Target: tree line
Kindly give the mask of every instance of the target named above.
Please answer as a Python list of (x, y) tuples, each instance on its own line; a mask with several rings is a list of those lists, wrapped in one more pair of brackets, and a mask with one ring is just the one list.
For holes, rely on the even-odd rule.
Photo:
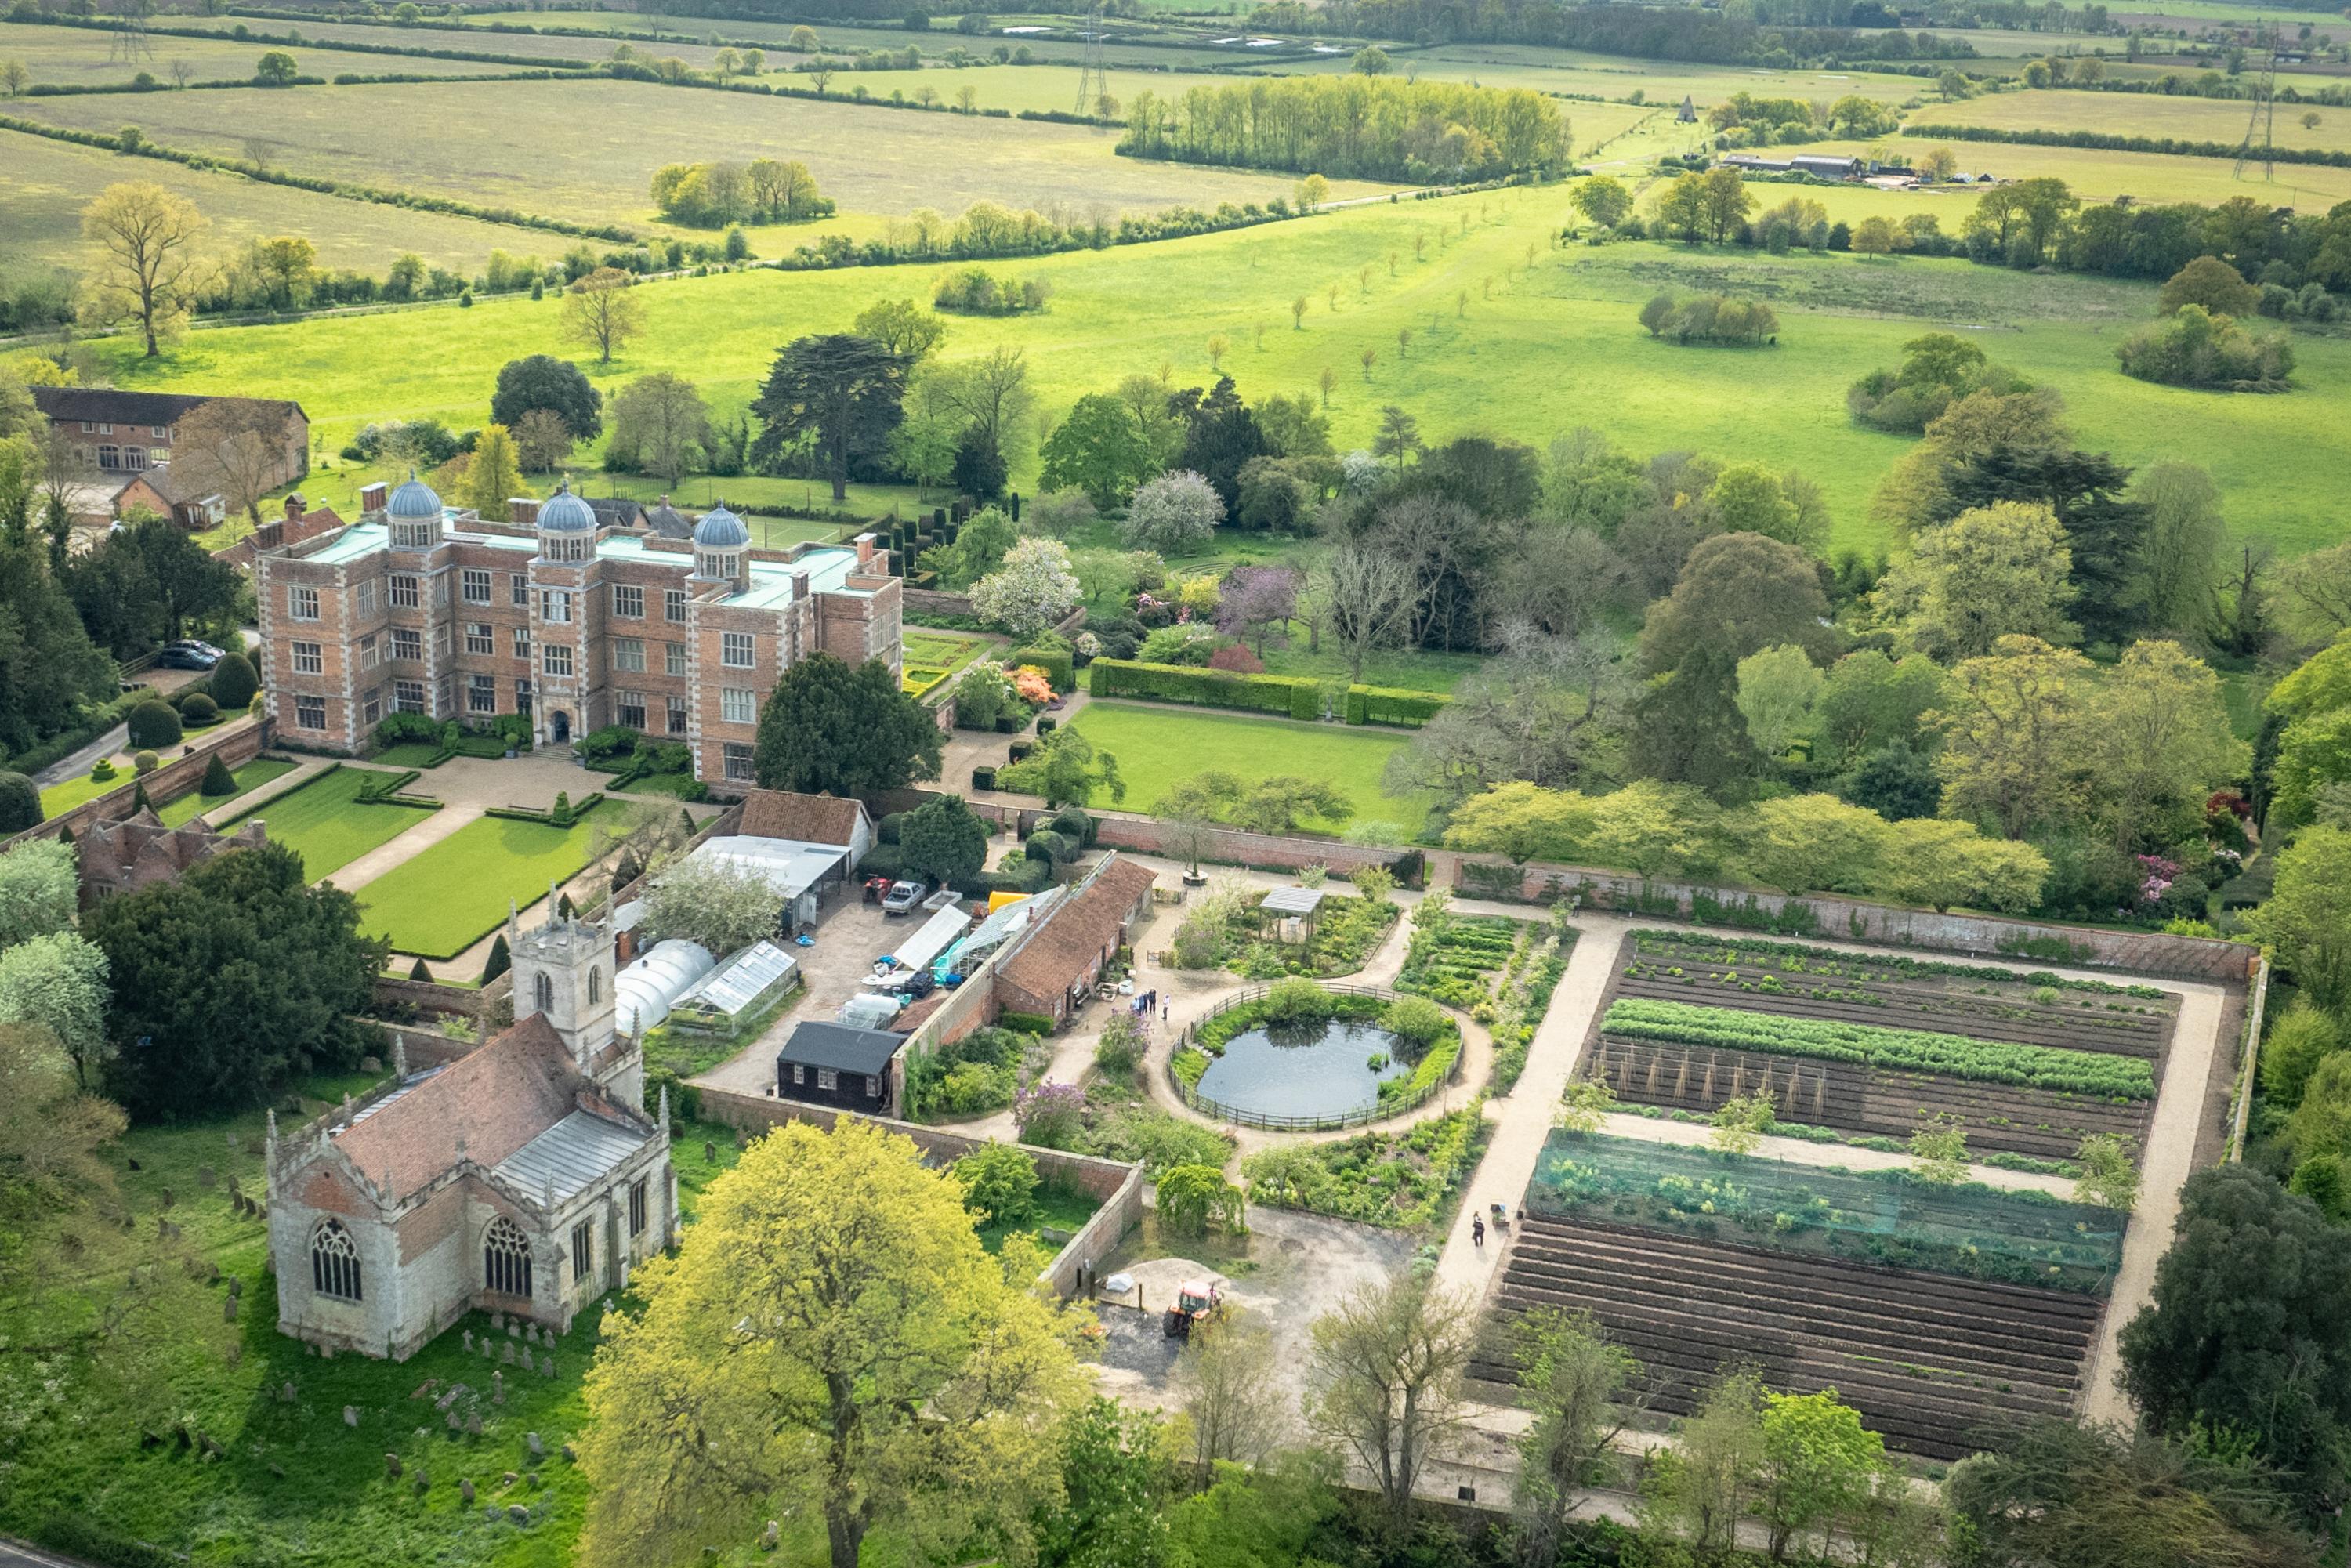
[(1322, 173), (1332, 177), (1424, 181), (1458, 181), (1552, 172), (1566, 165), (1570, 151), (1569, 125), (1555, 101), (1536, 92), (1351, 73), (1343, 77), (1290, 77), (1193, 89), (1174, 100), (1147, 90), (1136, 95), (1118, 152), (1131, 155)]

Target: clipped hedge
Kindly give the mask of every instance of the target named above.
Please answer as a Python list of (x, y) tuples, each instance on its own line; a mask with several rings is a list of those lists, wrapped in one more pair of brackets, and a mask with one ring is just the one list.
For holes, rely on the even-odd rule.
[(1050, 1034), (1055, 1027), (1054, 1020), (1046, 1016), (1007, 1009), (1000, 1013), (996, 1020), (998, 1026), (1003, 1029), (1041, 1036)]
[(1253, 675), (1198, 667), (1097, 658), (1088, 666), (1089, 693), (1095, 697), (1126, 697), (1270, 714), (1309, 721), (1321, 717), (1321, 684), (1313, 679), (1260, 674)]
[(1858, 1062), (1866, 1065), (2135, 1101), (2152, 1101), (2157, 1093), (2152, 1067), (2147, 1061), (2100, 1052), (1983, 1040), (1963, 1036), (1775, 1015), (1691, 1004), (1625, 998), (1613, 1003), (1602, 1022), (1603, 1032), (1612, 1036)]
[(1352, 725), (1382, 725), (1416, 727), (1424, 726), (1451, 702), (1450, 696), (1409, 689), (1354, 685), (1348, 688), (1344, 707), (1344, 721)]

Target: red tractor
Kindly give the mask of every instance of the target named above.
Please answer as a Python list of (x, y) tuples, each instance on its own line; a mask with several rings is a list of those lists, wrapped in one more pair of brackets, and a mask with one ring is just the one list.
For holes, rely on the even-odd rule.
[(1186, 1281), (1178, 1287), (1176, 1298), (1165, 1313), (1164, 1331), (1166, 1337), (1188, 1339), (1196, 1328), (1207, 1324), (1222, 1302), (1221, 1292), (1210, 1282), (1204, 1281)]

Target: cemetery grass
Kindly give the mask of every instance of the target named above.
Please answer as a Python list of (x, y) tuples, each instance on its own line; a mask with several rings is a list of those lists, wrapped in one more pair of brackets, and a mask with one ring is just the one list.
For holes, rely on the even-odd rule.
[[(1122, 212), (1267, 200), (1291, 193), (1296, 176), (1116, 159), (1113, 137), (1091, 127), (917, 112), (854, 103), (702, 91), (633, 81), (507, 80), (151, 94), (127, 104), (116, 96), (18, 99), (10, 111), (47, 124), (110, 133), (129, 121), (159, 144), (183, 152), (241, 157), (247, 139), (261, 141), (277, 165), (305, 175), (447, 197), (580, 223), (655, 226), (648, 183), (658, 167), (721, 154), (739, 162), (764, 155), (802, 160), (843, 214), (897, 216), (927, 205), (951, 217), (977, 200), (1115, 219)], [(780, 255), (837, 225), (762, 225), (751, 230), (755, 253)], [(1336, 195), (1383, 194), (1390, 186), (1339, 181)], [(549, 234), (535, 249), (554, 255), (574, 242)], [(713, 144), (706, 127), (725, 123), (725, 145)], [(709, 239), (716, 231), (666, 230)]]
[[(1478, 432), (1541, 445), (1576, 425), (1593, 425), (1636, 456), (1679, 449), (1795, 467), (1822, 486), (1832, 514), (1831, 548), (1888, 549), (1890, 532), (1870, 515), (1870, 495), (1910, 443), (1853, 424), (1844, 389), (1924, 330), (1966, 330), (1999, 360), (2061, 395), (2080, 444), (2135, 466), (2195, 453), (2227, 497), (2231, 522), (2293, 556), (2335, 540), (2334, 479), (2351, 463), (2351, 427), (2319, 416), (2351, 396), (2351, 340), (2297, 336), (2295, 389), (2278, 396), (2214, 394), (2131, 381), (2116, 368), (2114, 344), (2154, 313), (2154, 287), (2057, 274), (2021, 274), (1951, 259), (1792, 256), (1659, 243), (1551, 248), (1569, 193), (1552, 188), (1371, 206), (1196, 239), (990, 265), (1053, 284), (1051, 308), (1033, 317), (954, 320), (940, 355), (952, 361), (1002, 345), (1025, 350), (1042, 411), (1057, 417), (1081, 395), (1167, 364), (1180, 387), (1210, 381), (1209, 336), (1228, 340), (1221, 366), (1247, 398), (1315, 392), (1321, 371), (1335, 372), (1327, 409), (1337, 449), (1369, 445), (1384, 404), (1405, 408), (1431, 444)], [(499, 365), (534, 351), (574, 355), (607, 393), (646, 371), (688, 365), (722, 420), (743, 412), (779, 344), (802, 332), (841, 331), (874, 298), (927, 298), (942, 264), (789, 274), (763, 270), (645, 285), (646, 336), (604, 367), (563, 342), (552, 302), (506, 297), (431, 318), (434, 353), (412, 353), (419, 326), (396, 316), (339, 318), (197, 334), (153, 365), (118, 338), (104, 344), (120, 384), (159, 391), (210, 387), (300, 399), (332, 451), (365, 420), (430, 415), (464, 429), (480, 423)], [(1769, 298), (1782, 319), (1777, 347), (1681, 348), (1648, 338), (1634, 319), (1642, 301), (1664, 289), (1726, 288)], [(1964, 198), (1867, 193), (1858, 198), (1938, 212), (1953, 233), (1969, 209)], [(1035, 488), (1034, 428), (1011, 454), (1016, 487)], [(1286, 548), (1227, 531), (1217, 549)], [(1823, 188), (1756, 187), (1765, 204)], [(1302, 330), (1291, 329), (1289, 306), (1306, 298)]]
[(159, 809), (158, 816), (166, 826), (179, 826), (205, 812), (221, 810), (238, 798), (295, 769), (296, 763), (265, 757), (256, 758), (232, 770), (235, 788), (231, 794), (209, 797), (195, 789)]
[[(151, 182), (192, 201), (210, 221), (209, 244), (225, 255), (252, 240), (298, 233), (314, 242), (321, 267), (352, 269), (381, 277), (402, 252), (414, 252), (430, 263), (470, 275), (481, 268), (493, 248), (552, 256), (566, 243), (559, 235), (468, 218), (345, 199), (152, 159), (128, 160), (114, 153), (20, 132), (0, 131), (0, 168), (6, 169), (5, 221), (0, 223), (0, 274), (26, 267), (79, 267), (88, 256), (79, 235), (79, 214), (96, 193), (113, 182)], [(114, 105), (120, 117), (136, 120), (160, 95), (89, 99)], [(41, 100), (17, 99), (6, 104), (9, 114)], [(289, 89), (274, 101), (288, 101), (298, 89)], [(0, 55), (5, 55), (5, 33), (0, 31)]]
[[(457, 1568), (558, 1568), (569, 1562), (588, 1492), (584, 1479), (559, 1452), (587, 1424), (581, 1385), (598, 1339), (600, 1311), (591, 1307), (553, 1344), (554, 1379), (465, 1354), (462, 1329), (488, 1333), (487, 1314), (470, 1313), (404, 1364), (342, 1354), (323, 1362), (277, 1333), (275, 1280), (265, 1272), (266, 1223), (233, 1214), (225, 1186), (232, 1176), (248, 1196), (263, 1193), (263, 1113), (257, 1111), (174, 1126), (134, 1128), (117, 1144), (120, 1192), (140, 1233), (152, 1236), (167, 1211), (191, 1257), (214, 1261), (242, 1290), (238, 1323), (224, 1325), (216, 1307), (172, 1325), (170, 1342), (145, 1346), (159, 1365), (144, 1398), (87, 1388), (79, 1406), (42, 1420), (14, 1453), (8, 1485), (0, 1489), (0, 1532), (32, 1537), (53, 1514), (78, 1514), (122, 1535), (193, 1555), (197, 1563), (331, 1568), (356, 1563), (435, 1563)], [(31, 1257), (52, 1289), (37, 1317), (14, 1294), (0, 1295), (0, 1311), (14, 1333), (74, 1326), (113, 1283), (117, 1264), (102, 1239), (75, 1260), (64, 1257), (52, 1228), (30, 1237)], [(737, 1158), (730, 1128), (677, 1122), (674, 1152), (682, 1212), (690, 1219), (703, 1189)], [(410, 1396), (434, 1378), (482, 1390), (483, 1436), (452, 1439), (432, 1401)], [(179, 1419), (219, 1441), (226, 1457), (211, 1464), (171, 1446), (141, 1452), (141, 1428), (166, 1434)], [(371, 1076), (316, 1078), (305, 1087), (306, 1114), (369, 1088)], [(547, 1509), (546, 1518), (522, 1528), (502, 1517), (509, 1501)], [(501, 1410), (488, 1401), (491, 1370), (503, 1373), (508, 1398)], [(536, 1469), (543, 1486), (500, 1490), (504, 1471), (526, 1478)], [(402, 1456), (403, 1479), (385, 1479), (385, 1453)], [(531, 1460), (524, 1434), (539, 1433), (547, 1457)], [(478, 1489), (474, 1508), (459, 1501), (460, 1477)], [(274, 1392), (290, 1380), (298, 1402), (278, 1404)], [(432, 1483), (423, 1499), (412, 1488), (420, 1469)], [(358, 1428), (344, 1426), (344, 1406), (358, 1408)], [(218, 1180), (206, 1188), (198, 1173), (209, 1166)], [(481, 1511), (495, 1502), (502, 1516), (492, 1524)]]
[[(1393, 798), (1381, 793), (1380, 778), (1387, 758), (1409, 740), (1409, 732), (1365, 727), (1298, 723), (1287, 720), (1111, 701), (1090, 702), (1068, 722), (1095, 747), (1115, 756), (1128, 791), (1117, 809), (1148, 814), (1167, 786), (1209, 769), (1229, 772), (1248, 784), (1278, 775), (1300, 776), (1331, 785), (1353, 804), (1352, 821), (1384, 821), (1397, 824), (1407, 841), (1420, 831), (1427, 813), (1427, 800)], [(1346, 824), (1308, 820), (1300, 825), (1307, 831), (1338, 832)], [(1092, 805), (1111, 808), (1109, 793), (1098, 790)]]
[(544, 822), (484, 816), (359, 889), (361, 931), (388, 938), (396, 953), (444, 960), (464, 951), (507, 918), (510, 904), (524, 907), (543, 897), (550, 882), (567, 882), (588, 862), (596, 811), (590, 811), (564, 829)]
[[(269, 841), (293, 849), (303, 857), (305, 875), (314, 882), (324, 880), (348, 863), (418, 824), (431, 813), (424, 808), (398, 804), (359, 804), (356, 798), (364, 784), (385, 776), (380, 772), (347, 765), (322, 773), (308, 782), (269, 801), (266, 822)], [(248, 809), (220, 817), (211, 823), (216, 830), (226, 831), (252, 810)]]

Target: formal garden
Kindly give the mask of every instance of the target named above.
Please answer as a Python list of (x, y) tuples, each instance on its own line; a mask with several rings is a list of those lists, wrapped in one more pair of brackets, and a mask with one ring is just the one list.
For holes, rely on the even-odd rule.
[(402, 776), (340, 762), (293, 789), (268, 800), (265, 810), (254, 807), (207, 819), (215, 829), (228, 831), (248, 815), (263, 814), (269, 840), (300, 853), (307, 876), (320, 881), (413, 828), (439, 807), (437, 802), (423, 804), (367, 798)]
[(595, 795), (575, 804), (560, 795), (554, 807), (543, 812), (496, 809), (359, 889), (365, 930), (388, 939), (395, 952), (444, 960), (461, 953), (506, 920), (511, 907), (531, 904), (585, 868), (594, 852), (596, 828), (620, 809)]
[[(215, 810), (294, 771), (298, 764), (289, 757), (260, 755), (231, 769), (225, 765), (208, 768), (198, 788), (159, 808), (158, 817), (166, 826), (177, 826)], [(226, 789), (214, 788), (225, 782)]]

